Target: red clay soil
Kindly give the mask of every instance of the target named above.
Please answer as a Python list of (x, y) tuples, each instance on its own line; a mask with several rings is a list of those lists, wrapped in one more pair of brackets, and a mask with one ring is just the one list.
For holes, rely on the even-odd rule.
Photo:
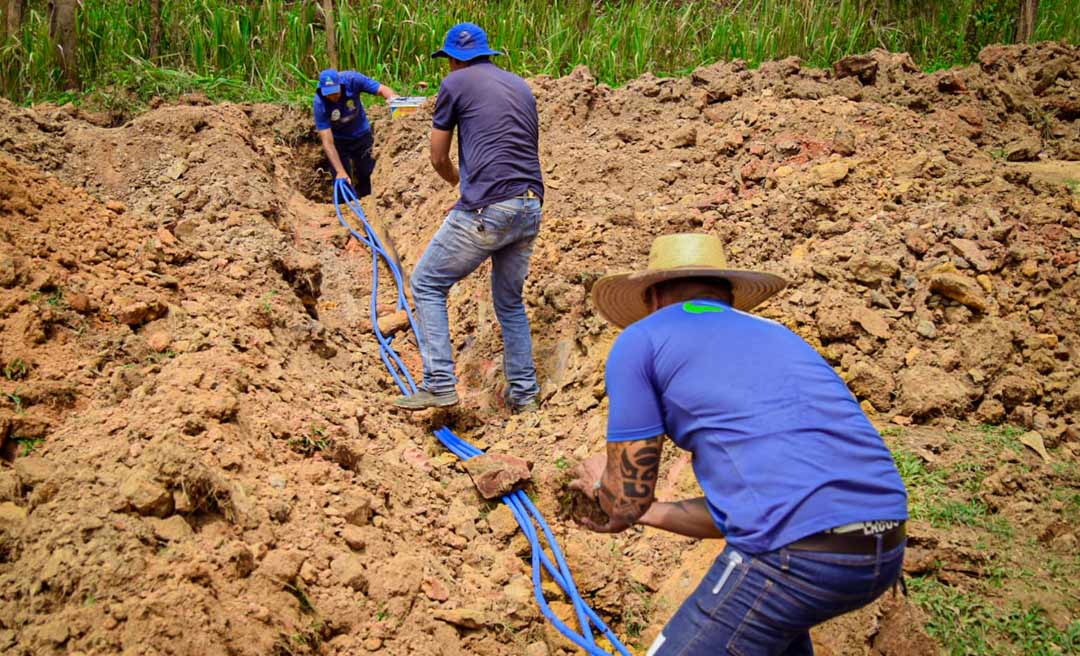
[[(542, 619), (532, 598), (525, 542), (505, 507), (481, 500), (463, 469), (429, 434), (442, 421), (477, 445), (534, 461), (532, 492), (554, 525), (584, 596), (641, 653), (720, 547), (647, 530), (612, 537), (587, 534), (558, 518), (568, 466), (603, 444), (603, 361), (615, 334), (586, 302), (591, 285), (601, 274), (643, 265), (653, 236), (678, 231), (708, 231), (724, 238), (732, 264), (788, 276), (793, 285), (762, 310), (817, 345), (880, 424), (931, 424), (928, 435), (965, 434), (967, 423), (1012, 423), (1036, 432), (1057, 461), (1080, 463), (1080, 266), (1080, 199), (1068, 182), (1080, 156), (1080, 54), (1074, 46), (987, 48), (974, 66), (926, 75), (906, 57), (877, 51), (822, 72), (785, 59), (751, 71), (737, 61), (704, 68), (683, 79), (640, 78), (617, 90), (598, 84), (583, 68), (562, 79), (533, 79), (541, 116), (541, 158), (548, 186), (544, 222), (526, 287), (544, 403), (541, 413), (512, 417), (501, 404), (500, 337), (483, 268), (452, 291), (450, 302), (463, 401), (461, 410), (418, 419), (387, 407), (396, 390), (382, 367), (367, 317), (370, 255), (337, 226), (306, 115), (273, 106), (182, 104), (155, 108), (121, 126), (74, 107), (0, 105), (0, 436), (0, 652), (15, 654), (571, 654), (571, 649)], [(456, 197), (426, 162), (430, 106), (391, 124), (375, 109), (379, 161), (369, 213), (386, 227), (409, 269)], [(931, 654), (937, 648), (921, 627), (925, 616), (901, 595), (816, 630), (821, 654)], [(1075, 550), (1076, 532), (1052, 509), (1035, 515), (1051, 551)], [(912, 523), (913, 548), (941, 558), (961, 548), (929, 523)], [(694, 493), (686, 459), (667, 450), (662, 497)], [(403, 334), (395, 341), (413, 372), (421, 370), (413, 341)], [(1047, 466), (1029, 489), (1063, 484)], [(930, 455), (949, 449), (929, 438), (910, 447)], [(1035, 160), (1053, 160), (1065, 176), (1043, 176)], [(390, 292), (379, 303), (384, 322), (394, 322)]]

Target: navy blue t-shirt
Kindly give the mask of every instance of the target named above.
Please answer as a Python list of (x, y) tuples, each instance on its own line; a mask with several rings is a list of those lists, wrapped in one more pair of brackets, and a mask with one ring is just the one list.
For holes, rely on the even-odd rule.
[(372, 94), (377, 93), (380, 85), (377, 81), (354, 71), (343, 71), (339, 74), (342, 93), (338, 102), (332, 102), (325, 98), (317, 91), (314, 96), (313, 105), (315, 124), (317, 130), (331, 129), (334, 138), (358, 138), (370, 132), (370, 124), (360, 98), (360, 92)]
[(693, 468), (715, 522), (732, 546), (751, 554), (772, 551), (814, 533), (859, 521), (907, 519), (907, 493), (887, 447), (839, 376), (815, 350), (786, 327), (709, 299), (670, 305), (627, 327), (618, 337), (607, 359), (606, 382), (609, 400), (608, 441), (631, 441), (667, 434), (677, 446), (692, 453)]
[(450, 131), (458, 127), (458, 148), (461, 197), (454, 209), (473, 210), (523, 194), (530, 190), (542, 197), (544, 189), (538, 154), (538, 118), (535, 98), (523, 79), (487, 61), (478, 61), (466, 68), (452, 72), (443, 79), (439, 89), (433, 119), (434, 129)]

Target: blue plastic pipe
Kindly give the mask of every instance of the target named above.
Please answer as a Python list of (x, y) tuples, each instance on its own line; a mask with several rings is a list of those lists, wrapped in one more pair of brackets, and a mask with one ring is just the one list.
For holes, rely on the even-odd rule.
[[(563, 554), (549, 526), (535, 505), (524, 492), (519, 490), (502, 497), (501, 501), (508, 506), (530, 545), (534, 596), (542, 614), (564, 636), (591, 656), (612, 656), (596, 645), (592, 627), (599, 630), (622, 656), (632, 656), (614, 633), (584, 601), (579, 593)], [(397, 308), (405, 312), (414, 335), (420, 340), (413, 314), (404, 291), (404, 279), (400, 269), (368, 222), (355, 192), (346, 180), (339, 179), (334, 182), (333, 201), (339, 222), (357, 240), (372, 250), (372, 286), (370, 298), (371, 323), (380, 348), (380, 356), (391, 376), (403, 394), (410, 395), (417, 392), (416, 383), (392, 345), (392, 338), (385, 336), (378, 326), (377, 301), (379, 278), (379, 259), (383, 261), (393, 277), (397, 292)], [(576, 631), (555, 615), (543, 594), (542, 587), (542, 570), (546, 572), (570, 600), (575, 611), (580, 631)], [(444, 426), (434, 431), (434, 435), (449, 450), (464, 461), (484, 453)], [(353, 229), (340, 211), (343, 203), (347, 206), (363, 227), (364, 235)], [(555, 560), (549, 558), (537, 532), (538, 525)]]

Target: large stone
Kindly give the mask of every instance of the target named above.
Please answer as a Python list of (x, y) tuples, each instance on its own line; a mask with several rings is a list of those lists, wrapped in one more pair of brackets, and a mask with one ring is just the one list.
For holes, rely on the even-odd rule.
[(266, 554), (259, 567), (259, 572), (273, 580), (285, 583), (291, 583), (295, 581), (306, 558), (302, 552), (292, 549), (276, 549)]
[(850, 165), (844, 159), (820, 164), (811, 168), (809, 173), (811, 182), (815, 184), (834, 186), (837, 185), (849, 175), (850, 171)]
[(887, 320), (879, 313), (869, 308), (861, 307), (854, 311), (854, 320), (859, 325), (868, 333), (876, 338), (886, 339), (890, 337), (891, 333)]
[[(487, 625), (489, 621), (485, 613), (480, 610), (465, 608), (459, 609), (436, 609), (432, 614), (433, 618), (467, 629), (480, 629)], [(558, 602), (553, 602), (552, 607)]]
[(166, 517), (174, 511), (174, 502), (173, 495), (163, 486), (157, 483), (144, 473), (136, 472), (131, 475), (121, 484), (119, 491), (139, 514), (145, 516)]
[(173, 515), (165, 519), (150, 517), (148, 521), (156, 537), (167, 542), (177, 542), (188, 538), (194, 535), (192, 528), (182, 516), (178, 515)]
[(54, 465), (42, 457), (38, 456), (28, 456), (16, 459), (14, 467), (17, 476), (21, 484), (26, 487), (31, 488), (35, 487), (43, 483), (50, 478), (55, 470)]
[(865, 361), (855, 363), (849, 373), (848, 384), (851, 390), (857, 397), (869, 400), (877, 411), (886, 411), (891, 407), (893, 394), (896, 386), (895, 380), (889, 372), (882, 368)]
[(138, 301), (119, 304), (114, 310), (113, 315), (119, 323), (131, 326), (137, 326), (162, 317), (167, 313), (167, 306), (158, 301), (148, 302)]
[(531, 478), (532, 463), (519, 457), (507, 454), (484, 454), (464, 461), (465, 468), (482, 496), (486, 499), (496, 499), (507, 494), (529, 482)]
[(378, 317), (377, 324), (380, 332), (385, 336), (390, 336), (409, 328), (410, 326), (408, 315), (405, 310), (399, 310), (395, 312)]
[(954, 250), (972, 265), (977, 271), (982, 272), (990, 271), (994, 268), (994, 264), (985, 254), (976, 241), (965, 239), (952, 239), (950, 243)]
[(949, 373), (939, 368), (925, 365), (917, 365), (901, 372), (897, 377), (899, 390), (896, 410), (899, 414), (919, 419), (943, 415), (948, 416), (955, 415), (965, 410), (971, 401), (972, 391), (963, 378)]
[(1033, 372), (1029, 374), (1010, 374), (1002, 377), (994, 384), (991, 397), (1001, 399), (1006, 409), (1010, 411), (1014, 408), (1037, 398), (1042, 392), (1041, 385), (1039, 381), (1040, 377)]
[(496, 508), (489, 513), (487, 517), (487, 522), (496, 538), (505, 539), (512, 537), (518, 531), (519, 526), (510, 509), (506, 504), (499, 504)]
[(11, 530), (19, 527), (27, 520), (27, 513), (26, 509), (9, 502), (0, 503), (0, 529), (4, 529)]
[(1006, 160), (1011, 162), (1028, 161), (1033, 161), (1037, 159), (1042, 147), (1041, 141), (1036, 137), (1029, 137), (1015, 140), (1004, 147), (1004, 155)]
[(872, 287), (876, 287), (890, 281), (898, 275), (900, 268), (893, 259), (879, 256), (857, 255), (848, 260), (848, 268), (852, 277), (859, 282)]
[(989, 302), (982, 288), (977, 281), (962, 274), (951, 272), (935, 273), (930, 279), (930, 291), (960, 303), (977, 312), (984, 313), (989, 309)]
[(357, 494), (346, 497), (342, 515), (348, 524), (359, 527), (365, 526), (371, 523), (373, 514), (372, 503), (370, 496)]
[(358, 592), (366, 592), (368, 584), (366, 570), (362, 558), (354, 553), (340, 555), (331, 562), (331, 571), (338, 582)]
[(1076, 380), (1068, 389), (1063, 398), (1067, 410), (1072, 411), (1080, 411), (1080, 380)]

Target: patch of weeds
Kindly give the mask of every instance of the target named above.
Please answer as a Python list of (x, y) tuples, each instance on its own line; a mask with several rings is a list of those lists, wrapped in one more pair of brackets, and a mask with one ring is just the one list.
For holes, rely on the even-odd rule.
[(956, 477), (960, 487), (969, 494), (974, 494), (978, 492), (986, 475), (981, 462), (968, 461), (960, 461), (949, 468), (951, 474), (950, 478)]
[(277, 296), (277, 291), (270, 291), (263, 295), (257, 309), (264, 314), (269, 315), (272, 311), (271, 301)]
[(20, 446), (19, 457), (25, 457), (33, 454), (36, 449), (45, 442), (43, 438), (33, 438), (15, 437), (14, 441)]
[(497, 508), (499, 502), (495, 501), (485, 501), (484, 505), (482, 506), (478, 512), (479, 519), (485, 519), (493, 510)]
[(59, 307), (63, 302), (63, 296), (62, 289), (58, 288), (46, 299), (46, 304), (51, 307)]
[(909, 493), (909, 506), (912, 517), (918, 519), (923, 519), (927, 517), (930, 506), (936, 504), (941, 496), (946, 492), (945, 479), (945, 472), (928, 468), (921, 457), (901, 447), (893, 449), (894, 461)]
[(653, 609), (653, 602), (644, 585), (635, 582), (630, 585), (633, 596), (623, 609), (622, 620), (626, 636), (635, 643), (640, 639), (644, 630), (648, 627)]
[(565, 470), (570, 467), (570, 463), (564, 456), (560, 456), (555, 460), (555, 465), (558, 470)]
[(16, 358), (3, 366), (3, 374), (6, 379), (10, 381), (19, 380), (25, 378), (29, 372), (29, 366), (20, 358)]
[(325, 428), (316, 426), (311, 426), (311, 433), (295, 438), (289, 440), (288, 445), (296, 452), (305, 456), (310, 456), (317, 452), (325, 452), (330, 450), (334, 445), (333, 439), (328, 437)]
[(385, 620), (389, 617), (389, 613), (386, 607), (385, 603), (380, 603), (377, 611), (375, 615), (376, 620), (381, 622)]
[(1026, 432), (1024, 428), (1008, 424), (999, 425), (983, 424), (979, 426), (979, 431), (983, 434), (984, 440), (987, 444), (1001, 448), (1008, 448), (1021, 452), (1023, 447), (1017, 438)]
[(14, 407), (15, 413), (20, 415), (24, 413), (23, 400), (19, 394), (19, 390), (17, 387), (16, 390), (12, 392), (4, 393), (7, 399)]
[(83, 605), (85, 607), (92, 607), (97, 604), (96, 596), (92, 593), (87, 593), (84, 598)]
[(174, 359), (177, 355), (177, 353), (171, 349), (165, 351), (160, 353), (152, 353), (147, 355), (147, 361), (152, 364), (157, 364), (169, 359)]
[(1041, 656), (1075, 653), (1080, 649), (1080, 620), (1074, 621), (1063, 630), (1057, 628), (1047, 617), (1043, 609), (1037, 605), (1014, 604), (1005, 608), (997, 608), (972, 594), (962, 593), (932, 578), (914, 576), (909, 582), (913, 600), (929, 614), (928, 633), (940, 642), (950, 656), (1011, 654)]
[(926, 510), (925, 518), (936, 528), (947, 528), (951, 526), (962, 525), (985, 529), (996, 537), (1008, 539), (1014, 536), (1013, 528), (1006, 518), (992, 514), (987, 506), (981, 500), (975, 499), (961, 500), (947, 500), (940, 503), (931, 504)]
[(1080, 193), (1080, 180), (1070, 178), (1065, 181), (1065, 184), (1068, 189), (1074, 193)]
[(314, 613), (315, 609), (303, 589), (298, 585), (293, 585), (286, 583), (285, 588), (290, 594), (296, 598), (300, 606), (301, 611), (305, 613)]
[(40, 291), (35, 291), (30, 293), (28, 299), (31, 303), (35, 303), (41, 298), (42, 294)]
[(991, 151), (991, 155), (994, 160), (1005, 160), (1005, 153), (1004, 148), (996, 148)]
[(904, 431), (903, 427), (897, 426), (888, 426), (879, 431), (881, 436), (886, 437), (900, 437), (904, 435)]

